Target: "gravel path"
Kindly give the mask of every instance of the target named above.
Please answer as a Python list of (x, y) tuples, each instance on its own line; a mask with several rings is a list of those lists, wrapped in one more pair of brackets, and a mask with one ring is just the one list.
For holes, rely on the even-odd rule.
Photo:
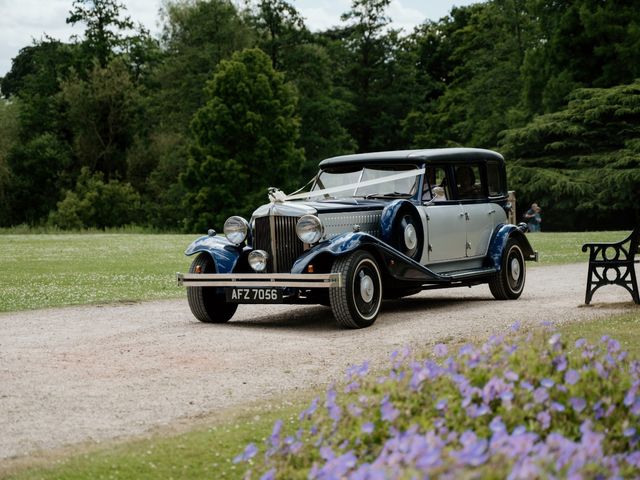
[(586, 264), (530, 268), (524, 293), (519, 301), (494, 302), (486, 286), (428, 291), (402, 300), (384, 303), (382, 314), (371, 328), (354, 331), (336, 329), (329, 308), (317, 306), (241, 306), (231, 324), (207, 325), (194, 320), (185, 300), (68, 308), (0, 314), (0, 460), (87, 441), (100, 441), (138, 434), (191, 417), (268, 398), (340, 378), (347, 365), (367, 359), (384, 366), (391, 350), (406, 345), (428, 345), (445, 340), (475, 338), (504, 330), (517, 319), (527, 325), (584, 319), (635, 308), (628, 293), (619, 287), (604, 288), (597, 293), (592, 308), (583, 305)]

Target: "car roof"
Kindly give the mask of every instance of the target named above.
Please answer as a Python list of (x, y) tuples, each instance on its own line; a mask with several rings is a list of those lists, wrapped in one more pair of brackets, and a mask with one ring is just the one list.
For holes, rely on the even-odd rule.
[(374, 164), (407, 163), (450, 162), (469, 161), (481, 159), (486, 160), (495, 160), (504, 165), (504, 159), (501, 154), (490, 150), (474, 148), (441, 148), (439, 149), (423, 149), (377, 152), (347, 155), (332, 157), (321, 161), (319, 165), (321, 169), (338, 166)]

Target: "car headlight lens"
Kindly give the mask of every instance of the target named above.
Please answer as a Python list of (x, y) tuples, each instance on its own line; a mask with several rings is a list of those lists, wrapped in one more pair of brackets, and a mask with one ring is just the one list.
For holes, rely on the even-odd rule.
[(324, 234), (324, 228), (319, 218), (314, 215), (303, 215), (298, 221), (296, 227), (296, 232), (301, 241), (308, 244), (312, 244), (318, 242)]
[(249, 254), (248, 258), (248, 262), (252, 269), (257, 272), (262, 272), (266, 270), (269, 255), (266, 251), (260, 250), (254, 250)]
[(243, 218), (238, 216), (233, 216), (228, 218), (225, 222), (224, 227), (224, 232), (228, 240), (232, 243), (236, 245), (240, 245), (247, 237), (249, 229), (249, 225), (247, 221)]

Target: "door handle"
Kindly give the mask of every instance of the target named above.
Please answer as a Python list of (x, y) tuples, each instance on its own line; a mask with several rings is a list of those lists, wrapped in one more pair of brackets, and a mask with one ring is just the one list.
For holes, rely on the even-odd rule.
[(497, 213), (496, 212), (496, 210), (494, 209), (490, 210), (488, 213), (489, 215)]

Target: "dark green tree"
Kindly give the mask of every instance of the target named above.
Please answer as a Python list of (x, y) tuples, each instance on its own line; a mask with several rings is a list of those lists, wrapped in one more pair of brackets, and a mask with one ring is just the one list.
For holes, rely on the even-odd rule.
[[(8, 206), (7, 190), (10, 183), (10, 173), (8, 159), (9, 154), (18, 141), (19, 126), (18, 122), (19, 106), (17, 100), (10, 102), (0, 98), (0, 205)], [(9, 213), (7, 207), (0, 209), (0, 225), (4, 225), (8, 220)]]
[[(483, 147), (496, 146), (499, 132), (503, 129), (522, 124), (524, 115), (521, 111), (522, 80), (520, 73), (526, 50), (533, 40), (531, 19), (524, 0), (496, 0), (451, 10), (451, 17), (442, 21), (440, 26), (427, 28), (419, 41), (420, 46), (436, 53), (444, 51), (445, 55), (435, 67), (434, 72), (448, 72), (436, 77), (442, 80), (426, 83), (427, 94), (438, 99), (425, 102), (426, 108), (417, 111), (423, 115), (407, 118), (414, 133), (413, 144), (426, 146), (469, 145)], [(426, 65), (432, 67), (433, 63), (427, 60)]]
[(267, 187), (291, 188), (298, 180), (303, 161), (303, 152), (295, 146), (299, 133), (299, 121), (295, 116), (297, 96), (294, 88), (285, 82), (284, 75), (275, 71), (268, 56), (259, 49), (250, 49), (234, 54), (231, 60), (221, 62), (212, 80), (207, 83), (206, 92), (208, 99), (206, 105), (197, 112), (192, 123), (193, 143), (187, 170), (181, 178), (187, 192), (184, 199), (184, 210), (189, 216), (185, 221), (185, 227), (190, 230), (203, 230), (210, 227), (221, 228), (223, 222), (231, 214), (249, 215), (256, 206), (266, 202)]
[(35, 224), (41, 221), (55, 205), (59, 199), (61, 190), (67, 183), (65, 173), (71, 164), (71, 153), (69, 147), (53, 134), (45, 133), (30, 140), (25, 143), (19, 142), (14, 145), (7, 157), (7, 161), (11, 174), (10, 181), (6, 193), (8, 200), (8, 224), (13, 225), (22, 223)]
[(234, 52), (250, 46), (252, 42), (252, 33), (242, 20), (237, 9), (230, 0), (179, 0), (165, 2), (162, 13), (164, 20), (161, 45), (166, 54), (162, 64), (155, 70), (150, 88), (152, 92), (150, 111), (152, 123), (162, 130), (178, 131), (186, 134), (193, 114), (205, 104), (204, 86), (221, 60), (229, 58)]
[(532, 113), (552, 112), (563, 106), (569, 93), (577, 87), (607, 87), (631, 82), (640, 76), (640, 9), (638, 3), (621, 0), (602, 1), (594, 0), (578, 0), (570, 2), (554, 2), (546, 0), (529, 1), (531, 14), (537, 19), (538, 40), (536, 44), (527, 50), (525, 63), (523, 67), (524, 95), (527, 107)]
[(270, 57), (275, 70), (287, 70), (288, 63), (286, 59), (282, 59), (288, 52), (302, 44), (310, 42), (311, 36), (305, 25), (304, 20), (296, 9), (289, 3), (283, 0), (259, 0), (250, 12), (249, 16), (252, 25), (258, 35), (258, 46), (266, 52)]
[(602, 89), (580, 89), (573, 92), (567, 108), (561, 111), (537, 117), (526, 127), (506, 131), (500, 145), (508, 160), (511, 188), (515, 187), (521, 206), (537, 201), (545, 210), (544, 225), (548, 230), (581, 230), (586, 229), (629, 228), (640, 220), (640, 80), (632, 84)]
[(260, 0), (250, 11), (249, 17), (251, 24), (257, 33), (257, 45), (270, 56), (274, 68), (284, 73), (287, 81), (292, 82), (297, 88), (299, 97), (298, 110), (301, 124), (299, 145), (304, 149), (307, 160), (303, 175), (307, 177), (316, 173), (318, 161), (331, 156), (353, 152), (356, 144), (342, 124), (350, 111), (350, 105), (335, 94), (332, 60), (325, 46), (321, 45), (319, 39), (308, 31), (300, 14), (292, 5), (282, 0)]
[(116, 51), (124, 49), (128, 41), (123, 32), (134, 29), (135, 26), (129, 16), (122, 16), (122, 12), (127, 8), (116, 0), (74, 0), (69, 16), (66, 21), (69, 24), (83, 23), (86, 25), (82, 47), (88, 59), (96, 60), (102, 68), (105, 68)]
[(389, 93), (386, 70), (392, 63), (394, 52), (393, 38), (386, 30), (391, 20), (386, 13), (391, 0), (353, 0), (350, 10), (342, 15), (341, 20), (347, 24), (343, 29), (334, 31), (333, 35), (338, 34), (337, 39), (345, 52), (339, 58), (340, 62), (338, 74), (344, 87), (349, 93), (348, 100), (353, 106), (352, 114), (346, 119), (346, 125), (351, 135), (356, 140), (358, 151), (370, 151), (378, 146), (376, 140), (376, 124), (381, 118), (385, 111), (384, 93)]
[(64, 138), (66, 128), (61, 118), (61, 106), (56, 96), (60, 89), (60, 80), (68, 78), (76, 63), (76, 48), (72, 45), (65, 44), (47, 37), (43, 40), (23, 48), (13, 60), (11, 69), (0, 82), (0, 87), (5, 98), (15, 97), (20, 99), (20, 134), (23, 141), (48, 132), (54, 132)]
[(63, 82), (61, 96), (67, 107), (67, 121), (73, 137), (73, 149), (80, 165), (89, 167), (91, 172), (98, 171), (103, 173), (108, 180), (112, 178), (125, 178), (127, 171), (126, 156), (128, 148), (132, 145), (140, 103), (138, 91), (131, 78), (127, 65), (122, 60), (116, 59), (103, 68), (96, 64), (86, 80), (75, 77)]

